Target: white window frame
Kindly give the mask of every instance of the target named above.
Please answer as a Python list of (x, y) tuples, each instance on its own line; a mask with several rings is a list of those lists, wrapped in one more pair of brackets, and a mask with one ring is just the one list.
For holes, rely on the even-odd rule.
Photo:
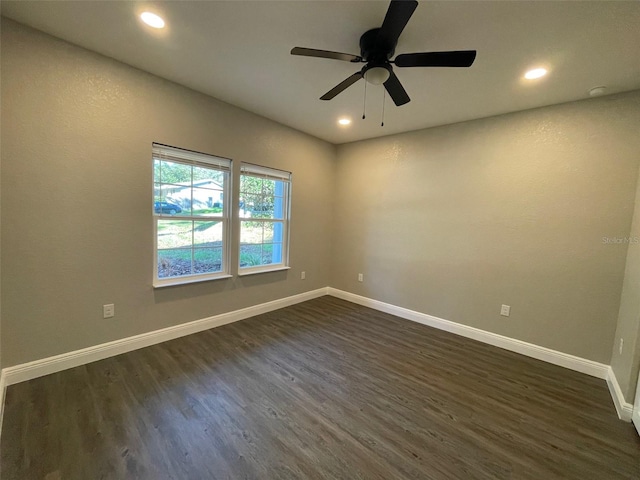
[[(238, 275), (242, 276), (289, 269), (289, 254), (291, 198), (292, 174), (290, 172), (243, 162), (240, 169), (241, 178), (245, 175), (283, 182), (284, 190), (282, 198), (284, 203), (283, 208), (283, 219), (276, 219), (245, 217), (240, 216), (240, 204), (237, 205), (238, 219)], [(243, 222), (282, 223), (282, 261), (279, 263), (274, 263), (257, 266), (245, 267), (240, 267), (241, 259), (241, 235)], [(240, 191), (239, 199), (244, 192)]]
[[(153, 237), (153, 254), (154, 258), (153, 265), (153, 284), (154, 288), (193, 283), (226, 278), (230, 278), (230, 242), (232, 166), (232, 161), (226, 158), (156, 143), (152, 143), (152, 211), (154, 228)], [(163, 219), (194, 221), (211, 221), (222, 222), (222, 263), (220, 272), (184, 275), (173, 277), (158, 277), (158, 222)], [(155, 211), (155, 188), (156, 182), (154, 165), (156, 160), (162, 160), (216, 170), (225, 173), (225, 178), (223, 188), (223, 209), (220, 215), (197, 215), (181, 215), (177, 216)], [(191, 249), (193, 255), (194, 250), (193, 243)]]

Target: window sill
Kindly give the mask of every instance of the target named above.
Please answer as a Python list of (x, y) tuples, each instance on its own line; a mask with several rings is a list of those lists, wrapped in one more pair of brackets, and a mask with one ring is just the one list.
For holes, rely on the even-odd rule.
[(288, 270), (292, 267), (286, 266), (276, 266), (274, 267), (260, 267), (243, 269), (238, 271), (238, 276), (246, 276), (263, 273), (274, 272)]
[(232, 278), (232, 275), (226, 274), (209, 277), (205, 277), (193, 278), (193, 277), (178, 279), (173, 279), (165, 281), (157, 282), (153, 282), (153, 288), (161, 288), (174, 286), (212, 281), (221, 279), (225, 279)]

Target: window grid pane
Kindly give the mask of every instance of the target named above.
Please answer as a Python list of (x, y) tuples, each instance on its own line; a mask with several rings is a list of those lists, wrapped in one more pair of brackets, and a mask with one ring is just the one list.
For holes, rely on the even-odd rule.
[(241, 218), (240, 247), (240, 252), (239, 265), (241, 269), (276, 264), (284, 264), (284, 257), (285, 225), (284, 221), (261, 219), (257, 218), (245, 219)]
[[(209, 168), (201, 162), (197, 164), (189, 164), (189, 159), (173, 161), (164, 160), (156, 156), (154, 143), (153, 173), (154, 207), (153, 212), (156, 219), (156, 258), (157, 268), (154, 276), (158, 280), (168, 280), (187, 276), (208, 275), (225, 272), (227, 263), (225, 259), (227, 248), (226, 243), (228, 212), (226, 207), (229, 184), (229, 172), (225, 170), (224, 159), (217, 158), (218, 164), (214, 164)], [(175, 155), (181, 155), (180, 149), (173, 149)], [(226, 169), (230, 169), (230, 161), (226, 161)], [(198, 154), (202, 157), (209, 157), (203, 154)]]

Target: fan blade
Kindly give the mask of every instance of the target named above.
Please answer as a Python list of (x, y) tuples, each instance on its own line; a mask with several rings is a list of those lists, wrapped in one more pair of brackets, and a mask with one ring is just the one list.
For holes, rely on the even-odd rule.
[(340, 93), (359, 80), (364, 77), (361, 72), (357, 72), (343, 81), (325, 94), (319, 99), (324, 100), (331, 100)]
[(410, 98), (397, 77), (394, 72), (390, 71), (390, 76), (384, 84), (384, 86), (396, 105), (396, 106), (400, 106), (405, 104), (409, 102)]
[(294, 47), (290, 52), (292, 55), (296, 55), (313, 57), (333, 59), (352, 62), (355, 63), (361, 62), (363, 59), (359, 56), (344, 53), (321, 50), (306, 48), (299, 47)]
[(378, 34), (376, 42), (379, 48), (384, 48), (395, 47), (399, 37), (417, 7), (418, 2), (414, 0), (392, 0), (387, 11), (385, 18)]
[(469, 67), (473, 64), (476, 57), (476, 50), (468, 50), (466, 51), (456, 51), (438, 52), (418, 53), (402, 54), (397, 56), (394, 63), (399, 67)]

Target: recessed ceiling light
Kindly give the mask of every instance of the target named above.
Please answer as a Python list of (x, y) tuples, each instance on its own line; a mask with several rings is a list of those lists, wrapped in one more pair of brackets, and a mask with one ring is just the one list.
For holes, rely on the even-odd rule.
[(351, 124), (351, 119), (347, 118), (342, 118), (338, 120), (338, 122), (339, 124), (345, 126)]
[(526, 72), (524, 76), (527, 79), (537, 79), (542, 77), (546, 75), (548, 71), (544, 68), (536, 68)]
[(140, 16), (143, 22), (152, 27), (159, 29), (164, 27), (165, 23), (163, 19), (158, 15), (151, 12), (143, 12)]
[(606, 87), (604, 86), (597, 86), (599, 87), (595, 87), (589, 90), (589, 95), (592, 96), (596, 96), (604, 94), (606, 90)]

